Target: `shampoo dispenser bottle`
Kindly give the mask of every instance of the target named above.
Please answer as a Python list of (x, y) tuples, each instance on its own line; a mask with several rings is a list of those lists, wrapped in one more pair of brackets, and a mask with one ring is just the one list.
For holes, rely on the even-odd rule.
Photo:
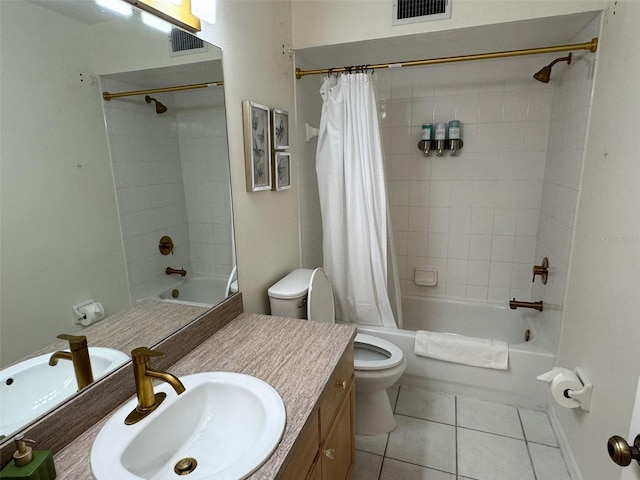
[(27, 442), (31, 443), (35, 443), (33, 440), (25, 439), (22, 433), (14, 437), (17, 450), (13, 453), (13, 458), (0, 473), (0, 478), (8, 480), (26, 479), (31, 480), (52, 480), (56, 478), (56, 472), (51, 451), (34, 451), (31, 446), (26, 445)]

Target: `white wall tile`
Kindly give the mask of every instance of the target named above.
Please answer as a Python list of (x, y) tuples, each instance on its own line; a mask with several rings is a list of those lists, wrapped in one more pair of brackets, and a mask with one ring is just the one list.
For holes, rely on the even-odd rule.
[[(406, 271), (411, 271), (411, 266), (426, 259), (443, 263), (438, 289), (419, 288), (408, 281), (405, 288), (419, 295), (463, 297), (489, 301), (506, 301), (510, 292), (526, 291), (522, 272), (535, 261), (536, 245), (540, 238), (552, 244), (550, 251), (566, 251), (570, 237), (561, 226), (571, 221), (575, 210), (572, 202), (567, 202), (570, 184), (577, 185), (580, 170), (573, 166), (582, 161), (577, 153), (570, 154), (578, 161), (565, 161), (567, 145), (585, 147), (578, 134), (562, 135), (554, 144), (566, 151), (556, 153), (550, 148), (550, 155), (557, 159), (552, 168), (555, 178), (561, 178), (549, 196), (547, 208), (554, 214), (539, 222), (543, 186), (547, 173), (547, 137), (550, 131), (553, 87), (533, 85), (530, 79), (530, 61), (514, 59), (412, 69), (408, 71), (380, 72), (378, 83), (391, 92), (378, 103), (385, 114), (384, 125), (389, 190), (394, 228), (400, 245), (395, 248), (404, 254), (408, 253)], [(455, 118), (463, 122), (462, 135), (465, 145), (458, 157), (424, 157), (415, 147), (422, 123), (445, 122)], [(578, 101), (571, 122), (583, 125), (586, 111)], [(560, 126), (567, 120), (559, 117), (555, 122)], [(538, 235), (538, 223), (546, 225)]]

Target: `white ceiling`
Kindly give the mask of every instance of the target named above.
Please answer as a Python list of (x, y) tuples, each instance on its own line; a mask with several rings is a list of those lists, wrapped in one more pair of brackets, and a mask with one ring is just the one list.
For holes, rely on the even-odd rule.
[(94, 24), (113, 20), (116, 14), (98, 6), (94, 0), (29, 0), (30, 2), (53, 11), (60, 13), (68, 17), (73, 18), (87, 24)]

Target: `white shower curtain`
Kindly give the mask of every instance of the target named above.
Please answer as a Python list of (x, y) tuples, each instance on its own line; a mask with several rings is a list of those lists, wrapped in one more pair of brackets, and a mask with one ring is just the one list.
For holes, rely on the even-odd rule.
[(343, 321), (388, 327), (396, 327), (387, 291), (387, 199), (384, 175), (383, 155), (374, 89), (369, 75), (364, 72), (326, 78), (320, 90), (323, 102), (317, 149), (316, 160), (323, 230), (324, 267), (333, 283), (337, 317)]

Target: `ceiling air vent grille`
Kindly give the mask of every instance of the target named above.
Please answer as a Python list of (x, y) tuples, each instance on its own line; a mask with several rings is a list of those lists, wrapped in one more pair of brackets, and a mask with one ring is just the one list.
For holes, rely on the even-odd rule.
[(393, 14), (392, 25), (398, 25), (435, 20), (447, 19), (451, 18), (451, 4), (452, 0), (393, 0)]
[(197, 37), (177, 28), (172, 28), (170, 36), (170, 50), (171, 56), (175, 56), (189, 54), (205, 52), (207, 51), (207, 45), (204, 41)]

